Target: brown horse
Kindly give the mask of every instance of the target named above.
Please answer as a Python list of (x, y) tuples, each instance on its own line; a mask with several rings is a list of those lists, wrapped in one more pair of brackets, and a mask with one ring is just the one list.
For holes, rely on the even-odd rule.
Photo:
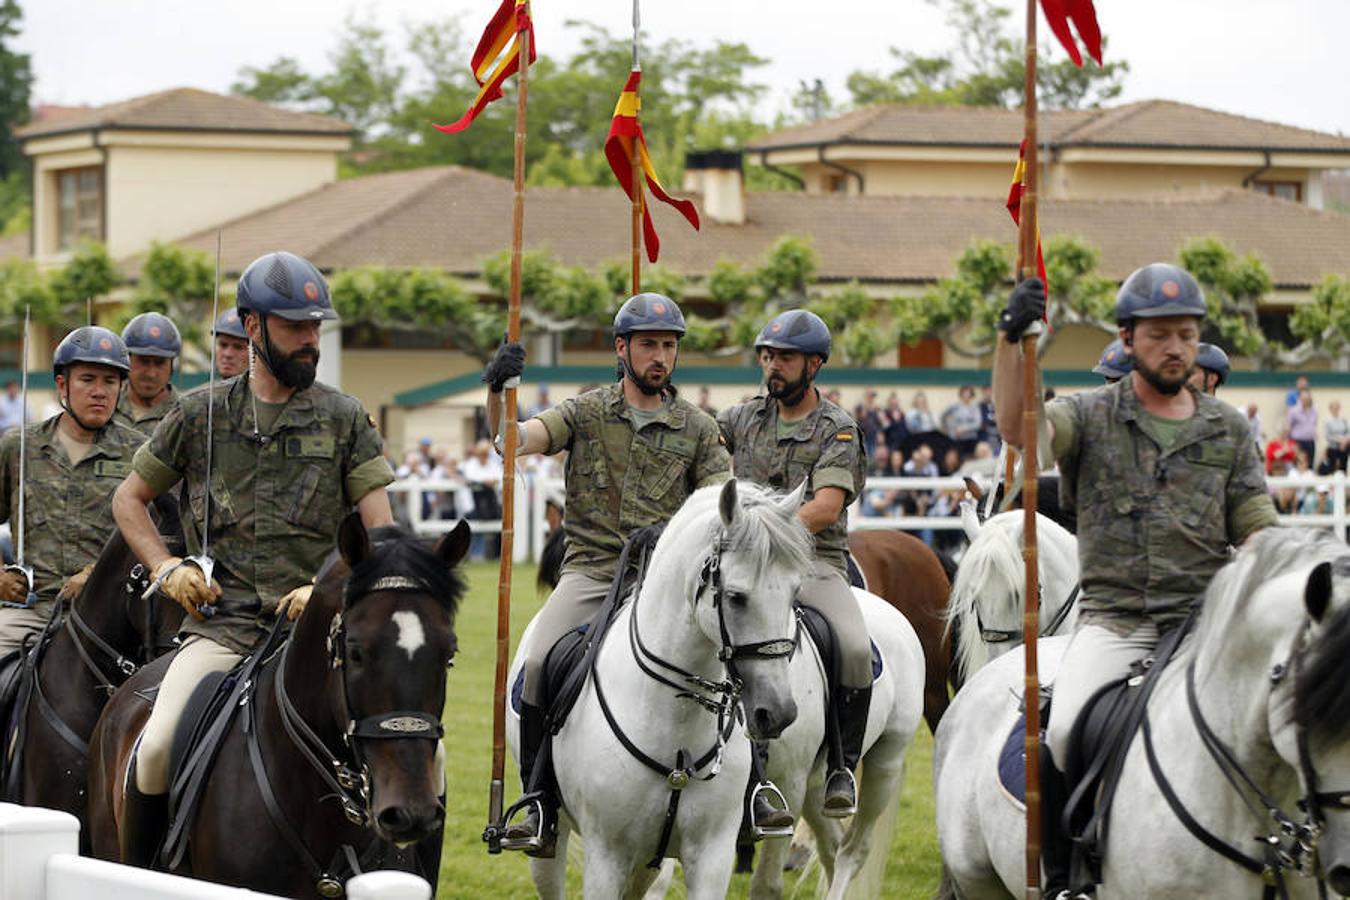
[(946, 629), (945, 615), (950, 585), (950, 575), (942, 558), (919, 539), (902, 531), (886, 529), (852, 531), (849, 536), (849, 549), (864, 574), (869, 591), (884, 599), (908, 619), (920, 639), (926, 662), (924, 714), (930, 729), (935, 730), (949, 703), (948, 676), (951, 659), (951, 641)]
[[(280, 649), (238, 684), (240, 712), (226, 725), (210, 775), (196, 804), (176, 812), (186, 837), (176, 869), (203, 879), (293, 897), (336, 896), (356, 861), (364, 868), (412, 865), (435, 884), (442, 840), (443, 770), (437, 742), (446, 690), (445, 668), (455, 652), (454, 615), (466, 584), (454, 567), (467, 551), (470, 534), (465, 522), (431, 548), (393, 527), (367, 532), (355, 512), (345, 519), (338, 533), (338, 550), (321, 568), (311, 600)], [(141, 669), (107, 705), (90, 742), (90, 827), (94, 855), (121, 860), (118, 824), (131, 752), (150, 711), (140, 693), (163, 674), (163, 663)]]

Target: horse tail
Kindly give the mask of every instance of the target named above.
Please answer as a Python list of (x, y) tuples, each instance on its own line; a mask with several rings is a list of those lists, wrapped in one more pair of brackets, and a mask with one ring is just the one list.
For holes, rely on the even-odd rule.
[(546, 590), (550, 591), (557, 586), (563, 561), (565, 555), (566, 545), (563, 527), (556, 528), (549, 534), (541, 554), (536, 579), (537, 587), (542, 591)]

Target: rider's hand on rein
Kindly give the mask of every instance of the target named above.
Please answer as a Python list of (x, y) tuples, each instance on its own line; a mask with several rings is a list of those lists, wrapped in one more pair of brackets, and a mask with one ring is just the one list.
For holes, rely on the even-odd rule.
[(196, 565), (185, 564), (183, 558), (171, 556), (156, 566), (152, 573), (153, 580), (160, 585), (160, 589), (183, 607), (195, 620), (202, 621), (205, 617), (199, 607), (211, 605), (223, 592), (220, 586), (213, 578), (209, 586), (202, 572)]

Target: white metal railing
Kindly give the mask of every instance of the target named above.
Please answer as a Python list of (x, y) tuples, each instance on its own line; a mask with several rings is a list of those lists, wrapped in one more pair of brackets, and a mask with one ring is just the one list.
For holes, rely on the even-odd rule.
[[(562, 495), (562, 479), (523, 474), (518, 476), (515, 494), (515, 523), (514, 557), (517, 561), (538, 560), (547, 537), (546, 502), (550, 494)], [(1278, 476), (1267, 479), (1272, 493), (1288, 488), (1315, 492), (1325, 485), (1330, 507), (1328, 512), (1280, 515), (1281, 525), (1331, 528), (1343, 541), (1350, 529), (1350, 516), (1347, 512), (1346, 492), (1350, 482), (1344, 472), (1326, 476)], [(402, 495), (410, 525), (420, 534), (441, 534), (454, 525), (454, 520), (428, 519), (422, 515), (421, 491), (452, 492), (463, 487), (462, 483), (448, 480), (403, 480), (390, 485), (389, 491)], [(911, 531), (932, 530), (956, 530), (962, 527), (959, 515), (939, 516), (865, 516), (860, 497), (849, 509), (850, 530), (891, 529)], [(876, 490), (900, 490), (914, 492), (961, 491), (966, 487), (961, 476), (938, 477), (874, 477), (868, 479), (863, 494)], [(472, 520), (469, 524), (475, 533), (500, 533), (502, 522)], [(992, 478), (979, 476), (974, 479), (987, 492), (992, 486)]]

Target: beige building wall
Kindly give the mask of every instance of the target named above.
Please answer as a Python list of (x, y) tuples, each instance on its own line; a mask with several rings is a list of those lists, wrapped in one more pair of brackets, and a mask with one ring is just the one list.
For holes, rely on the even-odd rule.
[[(1135, 197), (1161, 192), (1245, 187), (1242, 182), (1256, 170), (1247, 166), (1134, 164), (1079, 162), (1061, 164), (1051, 167), (1051, 195), (1058, 198), (1094, 198)], [(1262, 171), (1258, 177), (1262, 181), (1297, 182), (1303, 186), (1306, 201), (1309, 170), (1285, 168)]]

